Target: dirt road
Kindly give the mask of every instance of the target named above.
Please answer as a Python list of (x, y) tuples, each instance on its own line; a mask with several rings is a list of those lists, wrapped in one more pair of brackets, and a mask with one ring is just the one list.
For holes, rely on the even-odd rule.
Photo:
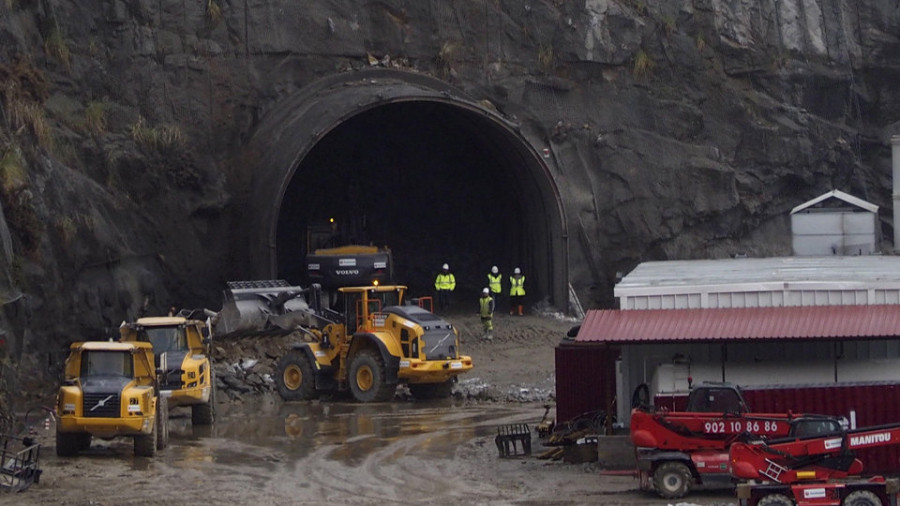
[[(74, 458), (55, 457), (52, 425), (46, 432), (40, 424), (37, 433), (45, 446), (42, 459), (44, 473), (39, 484), (13, 497), (0, 497), (0, 504), (145, 505), (169, 505), (208, 502), (235, 504), (419, 504), (426, 501), (444, 504), (673, 504), (638, 490), (638, 482), (630, 476), (603, 476), (595, 464), (571, 464), (528, 457), (501, 459), (493, 441), (497, 425), (522, 422), (536, 424), (544, 413), (543, 404), (553, 397), (553, 349), (573, 321), (550, 318), (498, 318), (495, 342), (483, 343), (475, 339), (477, 318), (468, 316), (451, 319), (463, 331), (464, 352), (472, 355), (477, 368), (459, 383), (454, 399), (419, 403), (402, 396), (390, 403), (361, 405), (343, 400), (285, 403), (270, 393), (247, 393), (219, 397), (219, 418), (213, 427), (191, 427), (188, 410), (175, 410), (171, 421), (171, 446), (154, 459), (133, 457), (130, 440), (95, 441), (91, 450)], [(736, 503), (727, 491), (694, 493), (680, 504), (722, 505)], [(228, 356), (229, 343), (220, 343), (223, 363), (253, 358), (257, 363), (271, 361), (272, 349), (263, 347), (257, 357)], [(542, 450), (536, 437), (534, 455)]]

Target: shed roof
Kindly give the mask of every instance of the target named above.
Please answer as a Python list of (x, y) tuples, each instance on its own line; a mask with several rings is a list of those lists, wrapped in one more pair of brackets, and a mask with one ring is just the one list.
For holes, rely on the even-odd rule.
[(873, 213), (877, 213), (879, 208), (878, 206), (843, 192), (835, 189), (811, 200), (799, 205), (792, 209), (790, 214), (794, 214), (809, 208), (830, 198), (836, 198), (843, 201), (860, 208)]
[(615, 297), (650, 293), (679, 292), (713, 286), (729, 285), (734, 288), (777, 290), (789, 289), (801, 285), (807, 289), (848, 289), (875, 288), (881, 286), (900, 286), (900, 256), (812, 256), (695, 260), (656, 261), (641, 263), (614, 287)]
[(635, 311), (613, 310), (591, 310), (586, 315), (574, 341), (579, 343), (600, 342), (619, 344), (634, 344), (655, 342), (696, 341), (854, 339), (891, 338), (900, 336), (900, 305), (867, 305), (863, 306), (823, 306), (710, 309), (644, 310)]

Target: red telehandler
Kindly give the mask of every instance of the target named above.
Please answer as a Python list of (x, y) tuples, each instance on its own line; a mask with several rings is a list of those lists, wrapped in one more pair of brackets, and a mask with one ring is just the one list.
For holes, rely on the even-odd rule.
[(841, 421), (834, 417), (820, 415), (783, 413), (750, 413), (739, 388), (735, 384), (706, 382), (696, 385), (691, 389), (685, 411), (650, 411), (646, 400), (649, 396), (644, 386), (638, 388), (633, 399), (630, 426), (631, 440), (635, 447), (641, 488), (654, 491), (663, 498), (673, 499), (685, 496), (693, 488), (700, 485), (732, 487), (733, 483), (729, 458), (729, 448), (732, 443), (748, 436), (763, 436), (771, 439), (806, 433), (834, 432), (841, 430)]
[(759, 439), (747, 442), (735, 442), (730, 449), (733, 477), (753, 482), (739, 484), (736, 490), (741, 506), (819, 506), (823, 505), (846, 506), (896, 506), (900, 480), (877, 476), (866, 479), (859, 476), (863, 469), (862, 462), (855, 457), (855, 450), (887, 445), (900, 444), (900, 424), (891, 424), (826, 434), (770, 440)]

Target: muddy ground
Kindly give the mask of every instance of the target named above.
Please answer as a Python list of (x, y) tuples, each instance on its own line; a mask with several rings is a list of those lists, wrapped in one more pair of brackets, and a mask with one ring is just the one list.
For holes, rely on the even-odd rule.
[(218, 420), (213, 427), (191, 427), (189, 411), (181, 407), (172, 413), (170, 446), (153, 459), (133, 457), (131, 440), (95, 441), (90, 451), (71, 459), (55, 457), (53, 424), (31, 423), (43, 446), (41, 481), (22, 493), (0, 497), (0, 504), (133, 505), (173, 505), (210, 501), (233, 504), (418, 504), (429, 501), (444, 504), (735, 504), (730, 490), (702, 491), (679, 501), (666, 501), (638, 489), (638, 481), (628, 475), (607, 475), (594, 463), (570, 463), (536, 458), (546, 449), (535, 435), (532, 457), (500, 458), (494, 439), (498, 425), (539, 422), (554, 396), (554, 347), (575, 322), (553, 316), (497, 317), (494, 342), (478, 341), (479, 324), (475, 315), (457, 315), (450, 320), (461, 329), (463, 352), (473, 356), (476, 368), (458, 383), (453, 399), (416, 403), (400, 388), (395, 402), (361, 405), (342, 398), (285, 404), (267, 386), (271, 380), (270, 368), (280, 352), (281, 342), (258, 339), (216, 343), (217, 371), (222, 374), (218, 399)]

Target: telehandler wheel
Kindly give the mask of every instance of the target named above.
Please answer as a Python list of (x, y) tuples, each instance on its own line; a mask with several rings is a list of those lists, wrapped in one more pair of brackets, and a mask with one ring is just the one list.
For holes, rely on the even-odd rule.
[(842, 506), (881, 506), (882, 503), (876, 494), (867, 490), (857, 490), (847, 495), (847, 497), (841, 502)]
[(157, 433), (157, 450), (163, 450), (168, 446), (169, 440), (169, 421), (168, 398), (159, 397), (159, 403), (158, 401), (156, 422), (159, 426)]
[(312, 365), (307, 357), (298, 352), (289, 352), (280, 359), (277, 366), (276, 385), (278, 392), (285, 401), (310, 400), (316, 398), (315, 382)]
[(441, 383), (429, 383), (409, 384), (408, 386), (411, 394), (418, 400), (439, 399), (451, 397), (453, 380), (449, 380)]
[(669, 461), (662, 464), (657, 468), (652, 477), (653, 487), (661, 497), (668, 499), (680, 498), (686, 495), (690, 490), (693, 479), (690, 469), (682, 462)]
[(156, 455), (159, 424), (159, 410), (157, 410), (157, 418), (150, 434), (143, 434), (135, 435), (133, 439), (134, 455), (142, 457), (153, 457)]
[(370, 350), (362, 350), (353, 356), (350, 362), (348, 382), (354, 398), (359, 402), (384, 402), (392, 399), (396, 390), (396, 386), (386, 384), (384, 363), (380, 355)]
[(768, 495), (759, 500), (757, 504), (759, 506), (793, 506), (794, 502), (790, 498), (785, 495), (776, 493)]
[(83, 436), (87, 436), (87, 441), (90, 441), (90, 434), (70, 433), (62, 432), (61, 433), (57, 427), (56, 438), (56, 454), (63, 457), (76, 455), (79, 451), (83, 449), (85, 437)]

